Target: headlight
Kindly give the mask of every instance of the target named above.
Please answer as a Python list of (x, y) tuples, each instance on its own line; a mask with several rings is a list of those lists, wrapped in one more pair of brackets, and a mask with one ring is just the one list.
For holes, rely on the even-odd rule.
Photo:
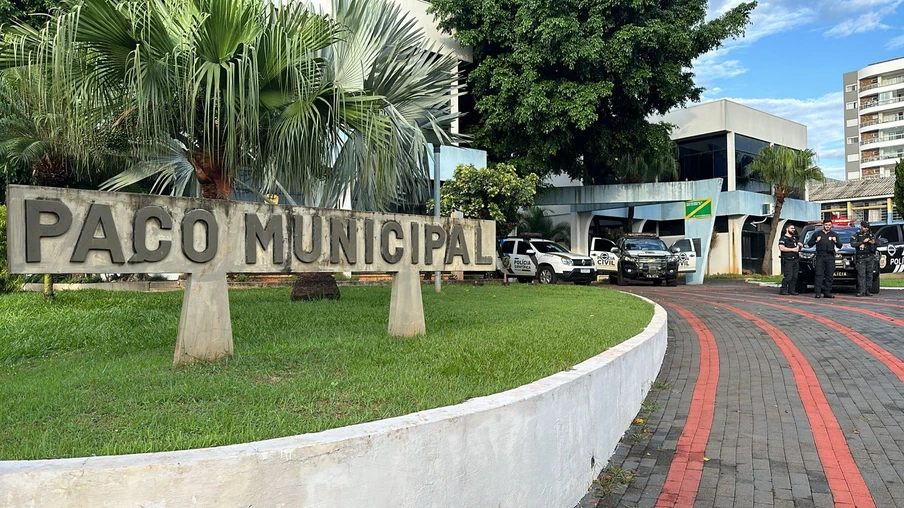
[(816, 253), (812, 252), (801, 252), (800, 254), (800, 258), (806, 260), (810, 260), (814, 258)]
[(673, 256), (669, 256), (667, 261), (670, 263), (677, 263), (679, 260), (679, 256), (675, 255), (671, 255)]
[(562, 258), (562, 264), (570, 266), (574, 264), (572, 259), (568, 258)]
[(630, 262), (634, 263), (637, 260), (633, 257), (628, 255), (624, 255), (622, 258), (623, 261)]

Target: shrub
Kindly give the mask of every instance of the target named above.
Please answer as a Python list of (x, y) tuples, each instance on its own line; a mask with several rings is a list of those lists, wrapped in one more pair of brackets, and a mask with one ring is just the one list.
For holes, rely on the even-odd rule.
[(17, 291), (21, 288), (22, 282), (22, 277), (18, 275), (12, 275), (8, 273), (7, 256), (6, 221), (7, 217), (6, 210), (6, 206), (0, 205), (0, 293), (7, 293)]

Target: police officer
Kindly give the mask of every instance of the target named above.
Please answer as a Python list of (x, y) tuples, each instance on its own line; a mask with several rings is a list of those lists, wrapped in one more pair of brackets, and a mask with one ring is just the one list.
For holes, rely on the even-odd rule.
[(832, 229), (832, 222), (830, 217), (826, 217), (823, 221), (823, 229), (813, 233), (807, 243), (809, 247), (816, 246), (816, 255), (814, 260), (815, 268), (815, 279), (814, 284), (815, 298), (835, 298), (831, 292), (833, 281), (835, 262), (835, 250), (842, 245), (836, 233)]
[(869, 228), (869, 223), (863, 220), (860, 224), (860, 230), (852, 236), (850, 243), (851, 247), (855, 249), (855, 257), (857, 272), (857, 286), (858, 292), (856, 296), (860, 297), (865, 296), (874, 296), (868, 292), (874, 275), (874, 265), (876, 249), (876, 240)]
[(781, 266), (783, 278), (781, 284), (780, 295), (798, 295), (796, 288), (799, 269), (799, 252), (803, 244), (799, 242), (796, 232), (796, 228), (793, 224), (789, 224), (779, 242), (779, 249), (781, 253)]

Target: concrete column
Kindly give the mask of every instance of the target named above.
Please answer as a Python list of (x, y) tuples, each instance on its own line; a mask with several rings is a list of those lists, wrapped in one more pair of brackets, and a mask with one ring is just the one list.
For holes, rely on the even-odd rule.
[(214, 361), (233, 354), (233, 345), (231, 321), (226, 274), (222, 272), (190, 274), (186, 282), (174, 356), (174, 363), (178, 364), (202, 361)]
[(726, 153), (727, 159), (727, 191), (733, 191), (737, 190), (736, 185), (737, 174), (735, 148), (735, 132), (727, 132), (727, 149)]
[(388, 332), (391, 336), (410, 337), (426, 334), (426, 329), (423, 310), (423, 305), (419, 272), (413, 267), (406, 267), (393, 274)]
[(772, 260), (771, 263), (771, 275), (776, 275), (781, 274), (781, 252), (778, 247), (778, 242), (784, 234), (785, 226), (789, 220), (785, 219), (781, 219), (778, 224), (778, 231), (776, 232), (775, 243), (771, 247), (767, 245), (767, 252), (771, 253)]
[(731, 243), (730, 247), (731, 249), (730, 255), (731, 259), (730, 273), (737, 274), (742, 274), (742, 242), (743, 226), (749, 215), (742, 215), (729, 219), (729, 236)]
[(589, 233), (589, 229), (593, 216), (592, 212), (572, 212), (570, 215), (571, 231), (571, 250), (576, 253), (585, 254), (589, 254), (589, 242), (588, 237)]

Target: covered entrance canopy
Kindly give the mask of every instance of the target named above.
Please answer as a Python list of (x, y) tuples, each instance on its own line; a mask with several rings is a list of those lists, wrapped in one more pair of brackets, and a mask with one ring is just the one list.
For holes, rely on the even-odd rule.
[[(688, 238), (699, 238), (701, 250), (698, 254), (698, 271), (687, 274), (687, 284), (702, 284), (710, 253), (709, 240), (712, 234), (722, 186), (722, 178), (695, 181), (563, 187), (550, 188), (535, 201), (538, 206), (568, 205), (571, 209), (571, 236), (573, 249), (578, 252), (588, 253), (588, 231), (594, 215), (608, 215), (631, 206), (644, 206), (644, 218), (658, 220), (685, 220), (685, 233)], [(712, 213), (707, 217), (685, 219), (685, 202), (710, 199)]]

